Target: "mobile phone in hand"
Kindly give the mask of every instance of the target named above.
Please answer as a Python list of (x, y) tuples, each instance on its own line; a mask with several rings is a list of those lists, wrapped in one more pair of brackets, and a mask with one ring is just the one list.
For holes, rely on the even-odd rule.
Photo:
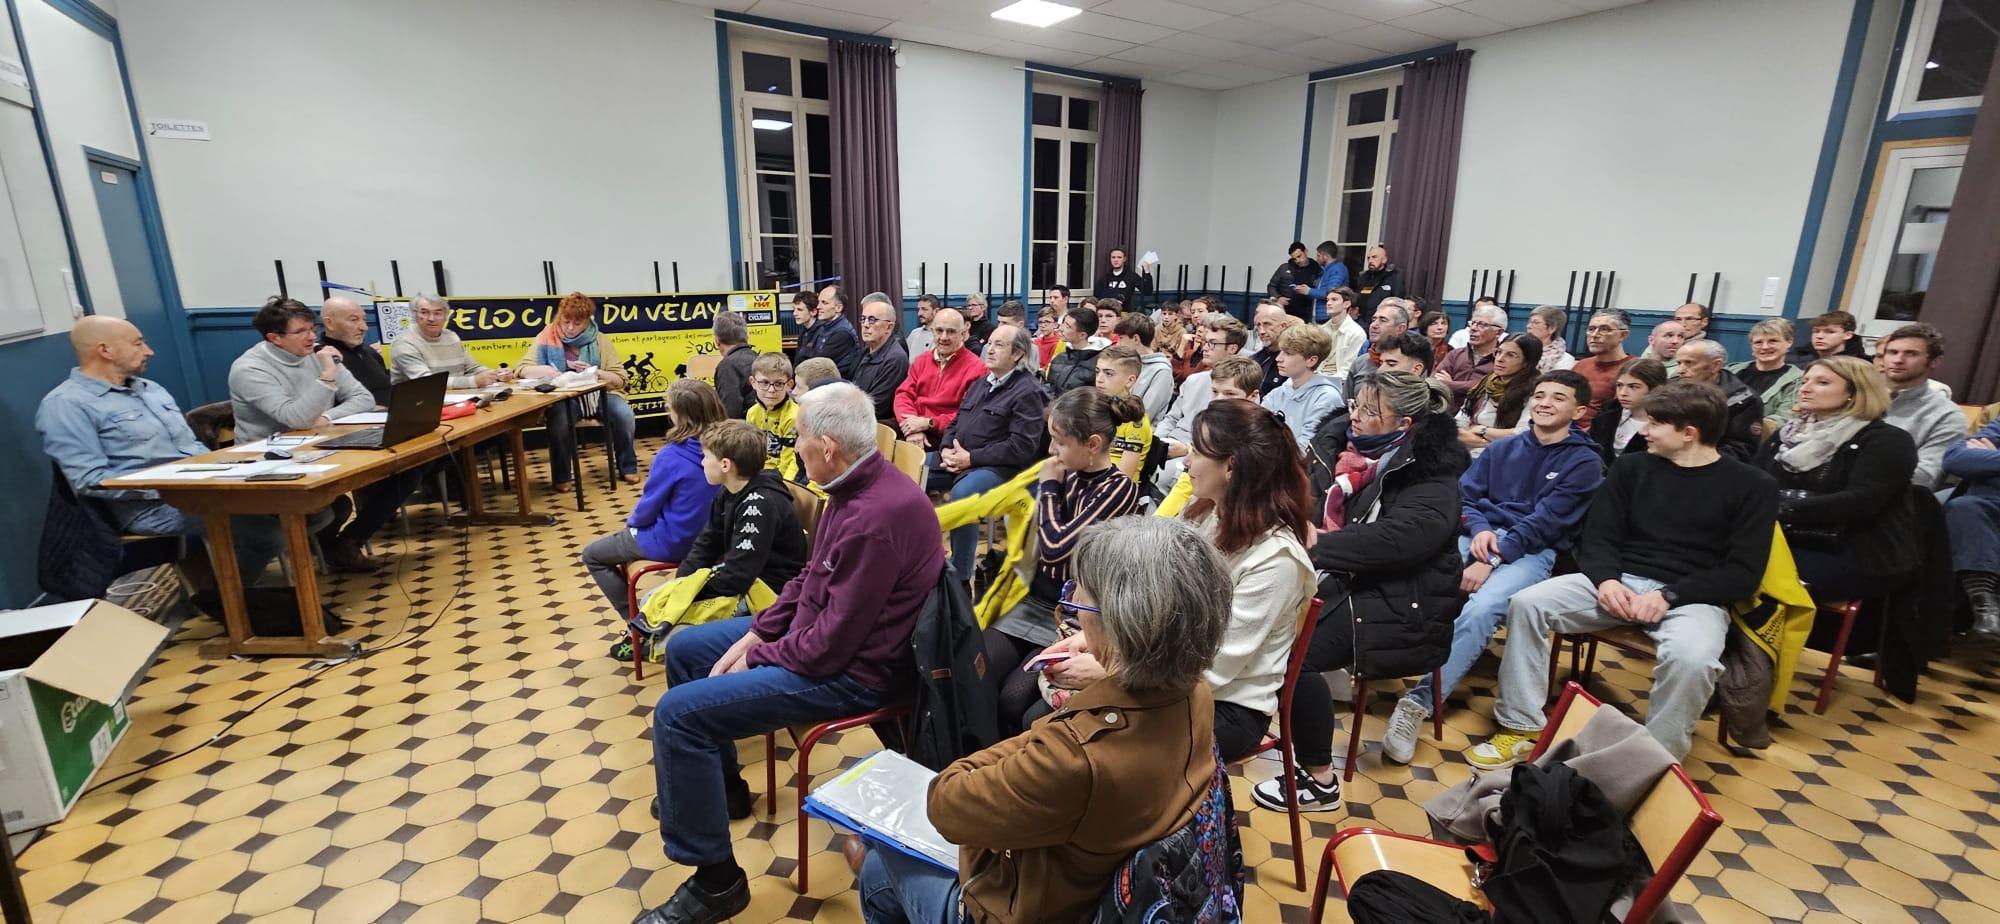
[(1031, 659), (1022, 667), (1022, 671), (1031, 673), (1043, 671), (1050, 667), (1068, 660), (1071, 656), (1065, 652), (1049, 655), (1042, 655)]

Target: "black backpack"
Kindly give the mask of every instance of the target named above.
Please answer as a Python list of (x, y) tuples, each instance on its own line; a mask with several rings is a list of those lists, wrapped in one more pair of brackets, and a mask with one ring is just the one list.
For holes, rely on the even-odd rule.
[(957, 760), (998, 742), (998, 705), (987, 681), (984, 644), (968, 591), (948, 562), (924, 605), (911, 638), (919, 682), (912, 728), (906, 750), (908, 757), (933, 770), (940, 770)]

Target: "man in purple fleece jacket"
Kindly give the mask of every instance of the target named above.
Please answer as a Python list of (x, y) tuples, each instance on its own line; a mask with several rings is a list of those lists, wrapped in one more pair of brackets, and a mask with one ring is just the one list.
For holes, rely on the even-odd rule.
[(752, 797), (740, 774), (733, 741), (783, 727), (821, 722), (878, 708), (914, 687), (909, 641), (923, 603), (942, 575), (944, 554), (932, 507), (921, 488), (875, 451), (876, 424), (872, 399), (851, 384), (836, 382), (801, 395), (796, 451), (809, 477), (827, 491), (830, 500), (818, 523), (806, 569), (784, 587), (775, 604), (758, 614), (681, 629), (669, 638), (665, 659), (671, 685), (656, 704), (653, 735), (661, 831), (667, 857), (696, 870), (663, 906), (641, 913), (634, 924), (688, 924), (727, 920), (750, 903), (746, 874), (733, 860), (728, 821), (750, 816)]

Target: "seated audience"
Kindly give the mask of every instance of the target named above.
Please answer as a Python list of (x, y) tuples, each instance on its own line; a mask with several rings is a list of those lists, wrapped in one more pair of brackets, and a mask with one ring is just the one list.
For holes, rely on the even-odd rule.
[[(1450, 395), (1443, 382), (1393, 370), (1359, 381), (1351, 407), (1350, 436), (1324, 501), (1308, 557), (1322, 577), (1316, 596), (1324, 602), (1292, 699), (1292, 715), (1299, 809), (1328, 812), (1341, 806), (1340, 786), (1332, 765), (1335, 705), (1323, 672), (1351, 668), (1356, 676), (1375, 678), (1410, 677), (1433, 670), (1448, 658), (1462, 562), (1455, 539), (1461, 515), (1458, 480), (1470, 464), (1449, 412)], [(1285, 785), (1280, 778), (1253, 787), (1254, 801), (1271, 810), (1286, 811)]]
[(1944, 472), (1961, 480), (1961, 489), (1943, 505), (1950, 542), (1952, 566), (1969, 601), (1973, 619), (1971, 641), (1988, 652), (2000, 647), (2000, 420), (1987, 423), (1977, 435), (1948, 450), (1943, 461)]
[(712, 322), (712, 335), (716, 349), (721, 357), (715, 372), (715, 385), (726, 415), (733, 419), (743, 419), (756, 399), (750, 382), (757, 352), (749, 346), (747, 325), (741, 313), (726, 310), (718, 313)]
[[(1167, 415), (1158, 422), (1156, 434), (1168, 444), (1169, 460), (1179, 460), (1187, 454), (1193, 419), (1213, 398), (1213, 366), (1224, 358), (1238, 355), (1247, 339), (1247, 332), (1241, 322), (1225, 314), (1215, 313), (1205, 316), (1199, 329), (1204, 357), (1203, 370), (1191, 374), (1181, 386), (1174, 402)], [(1169, 461), (1175, 477), (1179, 475), (1178, 462)]]
[[(1173, 384), (1176, 390), (1191, 375), (1207, 368), (1203, 358), (1198, 325), (1191, 324), (1180, 311), (1164, 312), (1156, 327), (1153, 351), (1168, 358), (1173, 376)], [(1192, 303), (1182, 302), (1173, 304), (1187, 305)]]
[[(1367, 324), (1370, 347), (1350, 370), (1347, 382), (1351, 383), (1360, 377), (1377, 371), (1379, 364), (1379, 346), (1409, 330), (1412, 321), (1405, 303), (1399, 299), (1384, 299)], [(1425, 368), (1435, 367), (1435, 360), (1425, 356)]]
[(862, 298), (860, 329), (861, 353), (852, 376), (853, 384), (868, 394), (875, 403), (878, 422), (893, 424), (895, 420), (894, 405), (897, 390), (909, 372), (910, 360), (896, 334), (898, 308), (885, 293), (875, 292)]
[(1578, 422), (1588, 427), (1602, 406), (1612, 397), (1616, 380), (1630, 358), (1622, 346), (1630, 331), (1629, 317), (1620, 309), (1599, 309), (1590, 316), (1586, 329), (1586, 346), (1589, 352), (1572, 367), (1590, 383), (1592, 399)]
[(1642, 356), (1660, 361), (1667, 367), (1670, 377), (1676, 377), (1678, 373), (1678, 350), (1688, 339), (1679, 322), (1670, 319), (1655, 326), (1648, 338), (1646, 350)]
[(1132, 312), (1121, 316), (1115, 328), (1116, 344), (1131, 346), (1140, 358), (1141, 370), (1132, 393), (1140, 398), (1150, 418), (1164, 417), (1171, 403), (1176, 383), (1173, 377), (1171, 360), (1153, 349), (1152, 344), (1155, 334), (1153, 322), (1143, 314)]
[(1256, 309), (1254, 324), (1260, 347), (1251, 356), (1264, 368), (1265, 376), (1263, 386), (1259, 391), (1268, 394), (1284, 381), (1284, 377), (1277, 369), (1277, 358), (1280, 351), (1279, 339), (1284, 331), (1300, 322), (1298, 318), (1287, 314), (1283, 304), (1275, 300), (1268, 300)]
[[(872, 924), (955, 924), (962, 921), (1089, 921), (1121, 866), (1137, 851), (1191, 824), (1217, 773), (1210, 687), (1201, 680), (1230, 618), (1225, 566), (1198, 536), (1181, 524), (1134, 518), (1092, 529), (1077, 543), (1077, 585), (1067, 608), (1082, 622), (1074, 650), (1092, 654), (1105, 675), (1074, 695), (1064, 713), (1039, 721), (1023, 734), (954, 763), (937, 776), (928, 793), (926, 812), (942, 836), (960, 847), (958, 877), (895, 850), (870, 849), (860, 866), (856, 881), (865, 918)], [(1197, 851), (1226, 850), (1220, 831)], [(1240, 889), (1232, 883), (1209, 883), (1207, 889)]]
[(1040, 699), (1035, 675), (1017, 669), (1059, 638), (1058, 604), (1064, 584), (1074, 577), (1071, 567), (1078, 540), (1085, 527), (1134, 512), (1139, 499), (1138, 487), (1111, 464), (1110, 452), (1117, 427), (1140, 419), (1143, 409), (1132, 396), (1110, 396), (1092, 386), (1068, 391), (1050, 407), (1046, 424), (1052, 455), (1041, 464), (1036, 512), (1035, 564), (1027, 596), (983, 630), (989, 683), (997, 690), (1002, 732), (1017, 728)]
[(825, 357), (834, 361), (842, 378), (851, 380), (858, 368), (862, 351), (859, 334), (846, 316), (848, 300), (843, 287), (837, 284), (828, 284), (817, 291), (816, 319), (811, 327), (801, 333), (794, 361), (801, 363), (814, 357)]
[[(1409, 372), (1421, 376), (1428, 376), (1431, 370), (1431, 363), (1434, 352), (1429, 343), (1413, 329), (1376, 344), (1375, 349), (1378, 360), (1369, 374), (1397, 371)], [(1390, 306), (1385, 305), (1390, 314), (1395, 310)]]
[[(1727, 424), (1718, 447), (1723, 454), (1739, 461), (1747, 461), (1754, 457), (1762, 440), (1764, 412), (1761, 400), (1749, 387), (1725, 370), (1727, 351), (1720, 342), (1706, 338), (1685, 343), (1678, 354), (1678, 377), (1682, 380), (1713, 386), (1723, 394), (1727, 409)], [(1675, 370), (1669, 367), (1669, 376), (1675, 375)]]
[(1695, 340), (1703, 338), (1711, 320), (1709, 307), (1700, 303), (1690, 302), (1677, 307), (1673, 313), (1674, 320), (1681, 324), (1685, 340)]
[(391, 381), (398, 383), (438, 372), (449, 372), (448, 387), (454, 389), (480, 388), (512, 378), (511, 374), (490, 369), (473, 358), (459, 336), (447, 328), (449, 309), (441, 298), (419, 293), (410, 302), (413, 324), (398, 340), (392, 352)]
[(1535, 367), (1536, 372), (1542, 373), (1573, 368), (1577, 359), (1568, 352), (1562, 333), (1568, 322), (1568, 315), (1562, 308), (1551, 305), (1543, 305), (1532, 310), (1525, 331), (1543, 345), (1541, 355)]
[[(1231, 399), (1258, 403), (1263, 370), (1247, 356), (1231, 355), (1219, 359), (1210, 373), (1211, 401)], [(1155, 478), (1153, 486), (1166, 493), (1153, 513), (1157, 516), (1178, 516), (1192, 500), (1192, 482), (1184, 468), (1185, 458), (1191, 450), (1192, 433), (1190, 423), (1190, 432), (1182, 444), (1168, 444), (1170, 457), (1178, 448), (1180, 456), (1170, 458)], [(1337, 406), (1316, 434), (1316, 442), (1323, 442), (1331, 438), (1328, 429), (1329, 425), (1337, 425), (1343, 445), (1345, 428), (1344, 408)]]
[[(1138, 482), (1154, 436), (1150, 415), (1142, 414), (1139, 419), (1120, 424), (1112, 441), (1110, 458), (1114, 467), (1129, 479)], [(1133, 396), (1132, 390), (1141, 373), (1141, 358), (1136, 348), (1128, 343), (1121, 343), (1108, 348), (1099, 355), (1096, 388), (1112, 397)]]
[[(104, 481), (207, 452), (191, 430), (181, 409), (162, 385), (140, 376), (154, 352), (139, 329), (127, 320), (88, 314), (70, 328), (69, 339), (78, 360), (66, 378), (42, 399), (34, 421), (45, 448), (78, 498), (94, 499), (111, 518), (111, 527), (127, 535), (204, 537), (206, 526), (199, 516), (163, 502), (156, 491), (110, 489), (102, 486)], [(285, 545), (276, 516), (231, 516), (232, 542), (244, 586), (252, 584)]]
[[(1008, 326), (995, 329), (981, 358), (986, 374), (974, 380), (942, 435), (930, 463), (929, 488), (934, 491), (945, 491), (954, 500), (978, 494), (1004, 483), (1040, 458), (1046, 394), (1028, 366), (1028, 335), (1024, 329)], [(954, 530), (951, 536), (952, 561), (963, 579), (971, 574), (978, 533), (977, 523)]]
[(1816, 361), (1806, 368), (1796, 415), (1762, 446), (1755, 463), (1778, 483), (1778, 518), (1801, 580), (1818, 604), (1857, 599), (1893, 585), (1918, 565), (1915, 516), (1909, 505), (1910, 478), (1917, 464), (1917, 449), (1909, 434), (1882, 419), (1891, 400), (1881, 375), (1863, 359), (1842, 356)]
[(1350, 374), (1364, 353), (1368, 338), (1367, 331), (1355, 320), (1359, 309), (1356, 293), (1343, 285), (1335, 287), (1326, 292), (1323, 299), (1326, 317), (1322, 327), (1329, 334), (1332, 345), (1330, 353), (1322, 363), (1319, 372), (1334, 379), (1344, 385), (1351, 378)]
[(1467, 329), (1453, 334), (1450, 319), (1444, 312), (1434, 310), (1412, 315), (1417, 318), (1414, 329), (1422, 334), (1431, 347), (1432, 353), (1426, 364), (1434, 369), (1440, 366), (1447, 355), (1459, 346), (1451, 342), (1455, 337), (1470, 338)]
[[(231, 363), (228, 380), (237, 444), (249, 444), (286, 431), (325, 427), (333, 420), (374, 408), (374, 398), (339, 361), (340, 351), (331, 345), (315, 348), (314, 313), (296, 300), (273, 297), (255, 315), (252, 326), (263, 338)], [(382, 566), (362, 551), (362, 545), (391, 519), (412, 485), (407, 477), (393, 476), (356, 491), (355, 517), (343, 528), (333, 522), (320, 530), (321, 553), (333, 571), (372, 573)]]
[(366, 315), (358, 304), (347, 296), (337, 295), (326, 299), (319, 314), (325, 344), (339, 351), (339, 360), (361, 385), (369, 391), (378, 409), (387, 407), (392, 383), (390, 372), (382, 356), (381, 344), (366, 344), (367, 330)]
[(796, 464), (797, 431), (799, 408), (793, 398), (794, 378), (792, 364), (782, 353), (759, 354), (752, 365), (751, 383), (758, 401), (746, 414), (747, 421), (767, 435), (767, 467), (777, 472), (782, 479), (795, 480), (799, 470)]
[(1617, 376), (1615, 387), (1615, 401), (1606, 403), (1591, 424), (1590, 432), (1607, 464), (1628, 452), (1646, 452), (1644, 397), (1669, 381), (1664, 365), (1653, 359), (1632, 358)]
[(808, 391), (820, 385), (843, 381), (837, 365), (828, 357), (812, 357), (799, 362), (795, 368), (796, 390), (800, 392)]
[[(1463, 348), (1470, 340), (1470, 324), (1448, 334), (1447, 342), (1450, 349)], [(1469, 318), (1483, 307), (1499, 308), (1498, 299), (1492, 296), (1478, 296), (1470, 304), (1468, 310)], [(1434, 324), (1433, 316), (1444, 314), (1443, 310), (1422, 310), (1422, 299), (1412, 296), (1411, 301), (1419, 306), (1422, 319), (1419, 326), (1429, 330), (1429, 324)], [(1445, 327), (1449, 327), (1448, 320)]]
[[(687, 577), (705, 568), (710, 572), (693, 601), (745, 597), (758, 582), (775, 594), (802, 571), (808, 558), (808, 539), (798, 519), (794, 498), (784, 479), (766, 466), (766, 437), (754, 425), (731, 418), (705, 429), (701, 436), (701, 462), (703, 477), (715, 490), (698, 535), (679, 561), (675, 576)], [(610, 656), (619, 662), (632, 660), (631, 642), (620, 626), (621, 638), (611, 647)], [(649, 660), (661, 660), (658, 652), (649, 648)]]
[(955, 309), (936, 310), (931, 323), (934, 348), (914, 357), (906, 379), (897, 387), (894, 403), (894, 415), (903, 438), (928, 450), (936, 450), (938, 437), (951, 424), (970, 384), (985, 372), (979, 354), (965, 348), (967, 324)]
[(809, 286), (802, 285), (794, 292), (790, 306), (794, 322), (799, 330), (799, 342), (803, 343), (817, 320), (818, 312), (818, 298)]
[(559, 494), (569, 487), (575, 449), (575, 421), (583, 417), (601, 418), (609, 432), (620, 479), (627, 484), (638, 484), (638, 460), (634, 443), (636, 420), (623, 392), (627, 382), (615, 345), (601, 332), (595, 320), (595, 304), (581, 292), (572, 292), (560, 301), (553, 321), (540, 333), (519, 364), (521, 375), (537, 379), (594, 368), (604, 390), (550, 405), (545, 418), (554, 491)]
[(1309, 446), (1316, 431), (1328, 414), (1343, 402), (1341, 385), (1317, 372), (1332, 346), (1330, 337), (1322, 326), (1311, 324), (1300, 324), (1287, 327), (1279, 337), (1277, 367), (1283, 379), (1279, 386), (1263, 395), (1261, 405), (1276, 414), (1293, 435), (1301, 453)]
[(1027, 324), (1027, 309), (1023, 302), (1012, 298), (1002, 302), (996, 314), (998, 326), (1014, 326), (1030, 332), (1029, 355), (1032, 369), (1038, 371), (1043, 367), (1043, 362), (1038, 351), (1033, 329)]
[(724, 921), (749, 907), (749, 882), (733, 857), (729, 821), (750, 816), (752, 795), (740, 775), (734, 741), (780, 728), (810, 724), (876, 709), (909, 692), (914, 668), (909, 641), (920, 611), (944, 571), (931, 505), (922, 490), (876, 451), (874, 409), (867, 395), (849, 384), (833, 384), (801, 396), (798, 455), (811, 481), (824, 486), (830, 496), (813, 538), (810, 568), (785, 585), (774, 604), (757, 614), (688, 627), (669, 636), (665, 658), (670, 683), (655, 705), (652, 738), (658, 790), (660, 830), (668, 859), (695, 870), (663, 905), (639, 915), (634, 924)]
[(935, 345), (931, 329), (931, 325), (937, 312), (943, 308), (942, 300), (938, 296), (927, 293), (917, 297), (918, 318), (916, 327), (906, 336), (906, 348), (908, 355), (914, 358), (932, 352)]
[(1468, 328), (1468, 341), (1466, 346), (1452, 350), (1440, 362), (1432, 374), (1450, 388), (1455, 406), (1463, 403), (1468, 395), (1493, 370), (1500, 339), (1506, 331), (1508, 320), (1504, 310), (1490, 304), (1473, 309)]
[(1094, 302), (1091, 306), (1099, 317), (1099, 335), (1105, 339), (1107, 347), (1111, 343), (1115, 328), (1124, 311), (1122, 301), (1116, 298), (1104, 298)]
[(1942, 334), (1930, 324), (1920, 322), (1901, 326), (1878, 341), (1875, 361), (1886, 378), (1891, 398), (1883, 421), (1908, 433), (1916, 444), (1917, 462), (1912, 477), (1914, 485), (1934, 492), (1944, 484), (1943, 458), (1946, 452), (1964, 442), (1967, 430), (1965, 417), (1947, 392), (1934, 388), (1931, 373), (1945, 350)]
[(1051, 359), (1047, 375), (1047, 388), (1051, 397), (1058, 397), (1073, 388), (1094, 384), (1096, 373), (1095, 363), (1101, 350), (1111, 345), (1097, 336), (1101, 319), (1091, 308), (1079, 306), (1070, 309), (1061, 319), (1059, 327), (1061, 351)]
[(1460, 439), (1475, 460), (1493, 442), (1514, 434), (1538, 380), (1537, 367), (1543, 347), (1542, 342), (1531, 334), (1522, 333), (1504, 337), (1494, 354), (1493, 371), (1483, 378), (1468, 395), (1456, 418)]
[(1794, 339), (1794, 329), (1790, 321), (1783, 318), (1767, 318), (1754, 325), (1748, 333), (1752, 360), (1729, 365), (1728, 370), (1759, 396), (1768, 420), (1778, 424), (1786, 422), (1793, 416), (1803, 375), (1802, 369), (1787, 362), (1785, 356)]
[(1301, 612), (1314, 590), (1314, 573), (1304, 547), (1310, 528), (1310, 498), (1303, 460), (1295, 447), (1286, 445), (1289, 432), (1274, 416), (1245, 400), (1218, 400), (1197, 416), (1188, 468), (1193, 502), (1182, 516), (1222, 553), (1233, 592), (1229, 621), (1220, 647), (1205, 673), (1215, 699), (1215, 730), (1220, 756), (1228, 763), (1255, 752), (1272, 723)]
[(1788, 357), (1790, 362), (1803, 368), (1816, 359), (1840, 355), (1847, 355), (1866, 360), (1870, 358), (1858, 333), (1858, 322), (1851, 313), (1844, 311), (1832, 311), (1811, 319), (1808, 324), (1810, 336), (1807, 344), (1793, 348)]
[(1726, 608), (1754, 594), (1765, 570), (1777, 509), (1776, 486), (1767, 474), (1719, 452), (1728, 410), (1716, 388), (1685, 381), (1671, 382), (1646, 396), (1648, 452), (1621, 456), (1592, 502), (1576, 552), (1579, 573), (1554, 577), (1515, 595), (1509, 607), (1495, 718), (1502, 730), (1466, 755), (1476, 770), (1500, 770), (1526, 758), (1545, 723), (1551, 633), (1577, 634), (1627, 626), (1640, 626), (1656, 641), (1658, 653), (1647, 710), (1647, 728), (1676, 760), (1687, 754), (1694, 725), (1711, 698), (1729, 625)]
[[(1588, 398), (1588, 382), (1571, 370), (1557, 370), (1537, 377), (1528, 412), (1531, 423), (1523, 432), (1500, 440), (1475, 459), (1460, 481), (1464, 527), (1457, 540), (1464, 565), (1458, 588), (1469, 596), (1454, 624), (1450, 654), (1442, 669), (1439, 691), (1445, 697), (1455, 690), (1483, 653), (1507, 615), (1508, 604), (1516, 594), (1551, 577), (1558, 554), (1575, 546), (1592, 498), (1604, 480), (1604, 465), (1594, 444), (1572, 424)], [(1385, 757), (1400, 764), (1411, 761), (1422, 721), (1431, 717), (1432, 680), (1427, 676), (1398, 702), (1382, 741)]]
[(1034, 342), (1042, 373), (1045, 377), (1051, 363), (1062, 342), (1060, 323), (1066, 311), (1060, 310), (1051, 305), (1043, 305), (1038, 311)]
[(988, 316), (989, 306), (986, 294), (981, 292), (970, 292), (966, 297), (964, 304), (960, 310), (968, 329), (965, 347), (976, 356), (983, 354), (985, 345), (997, 327), (997, 322)]
[(717, 487), (706, 478), (701, 436), (709, 427), (725, 418), (714, 389), (698, 379), (678, 379), (670, 384), (664, 397), (669, 421), (663, 445), (651, 464), (642, 494), (629, 515), (625, 527), (587, 545), (581, 554), (584, 565), (621, 619), (629, 619), (625, 566), (634, 561), (680, 562), (705, 524)]

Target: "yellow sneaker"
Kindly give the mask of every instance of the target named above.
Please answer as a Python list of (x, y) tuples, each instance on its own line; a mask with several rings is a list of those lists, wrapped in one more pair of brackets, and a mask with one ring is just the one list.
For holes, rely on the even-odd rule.
[(1503, 728), (1501, 732), (1467, 751), (1467, 760), (1475, 769), (1489, 772), (1508, 768), (1526, 759), (1533, 749), (1540, 736), (1540, 730), (1527, 731)]

